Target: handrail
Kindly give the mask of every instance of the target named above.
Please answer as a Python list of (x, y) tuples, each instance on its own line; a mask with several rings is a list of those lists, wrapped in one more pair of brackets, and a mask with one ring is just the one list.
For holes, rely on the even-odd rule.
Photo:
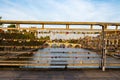
[(109, 25), (120, 25), (120, 22), (69, 22), (55, 21), (25, 21), (11, 20), (0, 20), (0, 23), (5, 24), (42, 24), (55, 25), (104, 25), (102, 24)]

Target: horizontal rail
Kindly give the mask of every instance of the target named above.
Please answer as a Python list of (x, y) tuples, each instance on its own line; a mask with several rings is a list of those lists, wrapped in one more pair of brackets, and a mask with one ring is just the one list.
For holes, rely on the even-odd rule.
[(42, 59), (46, 58), (44, 59), (49, 58), (77, 58), (75, 59), (80, 58), (101, 58), (101, 56), (78, 56), (80, 57), (76, 56), (67, 56), (63, 57), (65, 56), (62, 57), (50, 56), (41, 57), (41, 56), (28, 57), (21, 57), (17, 56), (15, 57), (9, 56), (5, 57), (3, 56), (1, 57), (0, 58), (0, 59), (9, 58), (15, 58), (19, 59), (23, 58), (21, 59), (26, 58), (42, 58), (40, 59), (44, 58)]
[[(0, 63), (3, 62), (42, 62), (40, 61), (44, 62), (48, 62), (47, 60), (43, 61), (44, 60), (38, 60), (32, 61), (34, 60), (26, 61), (15, 61), (11, 60), (13, 61), (10, 60), (8, 61), (0, 61)], [(87, 62), (91, 62), (91, 63), (99, 61), (100, 60), (88, 60), (90, 61), (86, 60), (80, 60), (78, 61), (73, 62), (76, 63), (74, 62), (80, 63), (82, 61), (82, 62), (86, 61)], [(73, 60), (69, 60), (65, 62), (65, 63), (74, 63), (72, 62), (67, 62), (70, 61), (75, 61)], [(60, 61), (56, 62), (57, 63), (64, 63), (64, 62), (58, 62)], [(53, 62), (49, 61), (51, 63), (56, 63), (54, 62)]]
[[(25, 54), (29, 53), (27, 54), (31, 53), (35, 54), (38, 53), (36, 54), (40, 53), (43, 54), (41, 53), (46, 53), (47, 54), (52, 52), (53, 51), (47, 52), (37, 52), (35, 51), (31, 52), (21, 51), (23, 52), (13, 51), (0, 51), (0, 53), (6, 53), (15, 54), (19, 53), (17, 54), (27, 53)], [(80, 53), (89, 53), (87, 54), (96, 53), (94, 52), (68, 52), (63, 51), (59, 52), (55, 52), (51, 54), (64, 53), (62, 54), (69, 53), (77, 53), (75, 54)]]
[[(66, 60), (66, 62), (59, 62), (61, 61), (56, 62), (52, 62), (48, 60), (38, 60), (32, 61), (34, 60), (25, 61), (21, 60), (23, 61), (0, 61), (0, 64), (5, 63), (14, 63), (12, 64), (17, 63), (21, 63), (19, 64), (24, 63), (31, 63), (29, 62), (34, 63), (40, 64), (38, 63), (48, 63), (52, 64), (50, 63), (57, 64), (66, 64), (64, 63), (69, 64), (81, 64), (92, 63), (90, 64), (95, 63), (100, 63), (100, 60), (78, 60), (80, 61), (72, 60)], [(108, 62), (110, 63), (106, 63), (106, 65), (113, 64), (120, 64), (120, 62)]]
[[(71, 30), (77, 30), (75, 31), (79, 30), (80, 32), (84, 31), (87, 32), (85, 31), (90, 32), (101, 32), (103, 30), (99, 29), (96, 29), (92, 28), (94, 29), (88, 28), (89, 29), (85, 28), (87, 29), (83, 28), (67, 28), (69, 29), (65, 28), (43, 28), (45, 29), (41, 28), (3, 28), (5, 27), (1, 28), (0, 29), (7, 30), (32, 30), (36, 31), (41, 30), (68, 30), (66, 31)], [(119, 29), (107, 29), (104, 31), (120, 31)], [(44, 34), (45, 34), (45, 33), (44, 32)]]
[(0, 66), (42, 66), (46, 65), (46, 63), (44, 64), (13, 64), (3, 63), (5, 64), (0, 64)]
[(15, 20), (17, 21), (13, 20), (0, 20), (0, 23), (5, 24), (42, 24), (55, 25), (104, 25), (102, 24), (109, 25), (120, 25), (120, 22), (116, 23), (118, 22), (68, 22), (56, 21), (58, 22), (54, 21), (19, 21)]
[(11, 54), (30, 54), (33, 53), (31, 54), (37, 53), (35, 51), (29, 52), (16, 52), (4, 51), (0, 51), (0, 54), (6, 53)]
[[(87, 29), (81, 28), (68, 28), (70, 29), (62, 28), (43, 28), (45, 29), (41, 28), (3, 28), (5, 27), (1, 28), (0, 29), (7, 30), (37, 30), (35, 31), (40, 30), (77, 30), (86, 31), (87, 30), (88, 31), (101, 32), (101, 29), (91, 29), (87, 28), (89, 29), (85, 28)], [(115, 29), (108, 29), (109, 31), (113, 31)]]
[[(4, 64), (0, 64), (0, 66), (37, 66), (35, 67), (40, 66), (52, 66), (49, 64), (10, 64), (6, 63)], [(94, 66), (95, 64), (91, 64), (93, 65), (89, 64), (85, 64), (88, 66), (89, 65)], [(97, 65), (99, 66), (99, 64), (96, 64)], [(84, 66), (83, 63), (82, 66)]]
[[(30, 66), (37, 67), (40, 66), (38, 67), (43, 66), (53, 66), (49, 64), (44, 63), (46, 64), (16, 64), (18, 63), (14, 64), (4, 63), (5, 64), (0, 64), (0, 66), (23, 66), (25, 67)], [(100, 64), (92, 63), (94, 64), (89, 63), (91, 64), (86, 63), (88, 64), (68, 64), (68, 66), (100, 66)], [(109, 64), (109, 66), (120, 66), (120, 64)]]

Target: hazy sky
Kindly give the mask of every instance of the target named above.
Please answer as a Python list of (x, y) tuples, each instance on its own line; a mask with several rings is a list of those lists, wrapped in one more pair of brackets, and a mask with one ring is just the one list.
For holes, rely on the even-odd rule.
[(2, 16), (2, 19), (17, 20), (32, 20), (49, 21), (104, 21), (109, 22), (113, 21), (116, 22), (120, 22), (120, 0), (0, 0), (0, 16)]

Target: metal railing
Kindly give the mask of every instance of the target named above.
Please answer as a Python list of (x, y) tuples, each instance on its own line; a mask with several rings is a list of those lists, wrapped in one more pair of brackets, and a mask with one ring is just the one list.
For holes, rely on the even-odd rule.
[[(88, 52), (79, 52), (73, 53), (69, 52), (67, 53), (63, 53), (60, 55), (59, 56), (54, 54), (55, 55), (51, 55), (51, 53), (47, 52), (13, 52), (7, 53), (9, 52), (5, 53), (7, 52), (0, 52), (0, 54), (3, 53), (4, 53), (4, 54), (0, 56), (0, 66), (15, 66), (22, 67), (20, 66), (25, 67), (41, 67), (48, 66), (46, 67), (55, 66), (65, 66), (67, 65), (69, 67), (94, 67), (92, 68), (97, 67), (101, 67), (101, 55), (91, 55), (91, 54), (89, 51), (90, 54), (88, 54)], [(116, 61), (116, 59), (112, 61), (113, 60), (109, 61), (110, 58), (106, 58), (108, 59), (106, 63), (106, 67), (119, 67), (120, 69), (120, 63), (118, 58), (118, 61)], [(94, 52), (93, 54), (95, 54)], [(35, 56), (36, 55), (38, 56)]]

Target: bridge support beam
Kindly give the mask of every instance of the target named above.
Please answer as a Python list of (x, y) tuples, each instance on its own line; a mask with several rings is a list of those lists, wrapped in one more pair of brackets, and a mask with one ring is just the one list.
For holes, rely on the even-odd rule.
[(116, 30), (118, 30), (118, 25), (116, 25)]
[(102, 25), (102, 61), (101, 59), (102, 67), (102, 71), (105, 71), (106, 65), (106, 52), (107, 54), (106, 44), (107, 40), (106, 42), (105, 35), (106, 35), (105, 30), (107, 27), (107, 25)]
[(90, 25), (90, 29), (92, 30), (93, 29), (93, 25)]
[(67, 23), (66, 28), (67, 29), (69, 29), (69, 25)]
[(16, 24), (16, 28), (20, 29), (18, 28), (20, 28), (20, 24)]
[(44, 29), (44, 24), (42, 24), (42, 29)]

